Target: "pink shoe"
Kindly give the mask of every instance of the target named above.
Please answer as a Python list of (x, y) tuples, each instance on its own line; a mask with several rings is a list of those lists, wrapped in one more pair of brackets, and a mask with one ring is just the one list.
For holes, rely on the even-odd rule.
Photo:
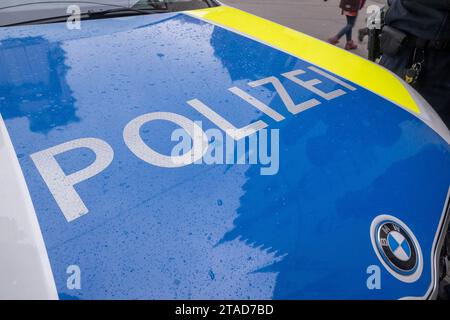
[(333, 45), (335, 45), (339, 43), (339, 38), (338, 40), (337, 36), (333, 36), (335, 37), (332, 37), (327, 40), (328, 42), (329, 43)]
[(345, 50), (354, 50), (358, 48), (358, 47), (353, 41), (353, 40), (349, 41), (348, 41), (345, 46)]

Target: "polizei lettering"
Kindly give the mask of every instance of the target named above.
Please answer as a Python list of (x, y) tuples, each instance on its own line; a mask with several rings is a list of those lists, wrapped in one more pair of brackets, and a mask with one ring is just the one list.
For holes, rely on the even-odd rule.
[[(129, 121), (123, 130), (123, 140), (129, 151), (141, 160), (151, 165), (166, 168), (178, 168), (197, 163), (208, 163), (204, 158), (213, 143), (200, 125), (201, 119), (193, 120), (179, 114), (171, 112), (154, 112), (141, 115)], [(67, 221), (70, 222), (88, 213), (89, 209), (75, 188), (78, 183), (89, 183), (87, 180), (103, 172), (114, 161), (114, 150), (108, 142), (95, 137), (84, 137), (62, 143), (44, 150), (31, 154), (31, 158)], [(318, 68), (311, 66), (304, 70), (296, 70), (284, 73), (277, 77), (273, 76), (247, 83), (249, 89), (264, 86), (273, 88), (285, 106), (285, 110), (275, 110), (270, 106), (238, 87), (228, 88), (229, 92), (246, 102), (250, 108), (255, 108), (277, 122), (283, 121), (289, 113), (295, 115), (356, 90), (353, 86)], [(141, 136), (140, 129), (149, 122), (162, 120), (170, 122), (182, 129), (189, 135), (192, 145), (190, 149), (180, 148), (181, 154), (165, 155), (151, 148), (148, 143)], [(255, 120), (245, 126), (239, 127), (230, 119), (225, 119), (221, 114), (221, 110), (214, 110), (213, 106), (206, 104), (197, 98), (186, 101), (186, 108), (192, 108), (215, 125), (233, 141), (237, 142), (256, 134), (260, 137), (268, 135), (262, 130), (268, 127), (268, 123), (261, 119)], [(69, 174), (64, 172), (58, 160), (59, 155), (79, 148), (86, 148), (92, 151), (95, 156), (95, 160), (87, 166)], [(294, 101), (280, 79), (287, 80), (313, 93), (313, 97), (309, 96), (305, 101)], [(266, 151), (262, 155), (269, 167), (265, 174), (272, 175), (278, 172), (278, 158), (274, 163), (267, 155)], [(273, 150), (273, 146), (278, 146), (278, 132), (274, 128), (271, 137), (271, 154), (278, 155), (277, 150)], [(323, 80), (333, 84), (331, 91), (325, 92), (323, 87), (319, 87)], [(318, 74), (322, 80), (315, 78)]]

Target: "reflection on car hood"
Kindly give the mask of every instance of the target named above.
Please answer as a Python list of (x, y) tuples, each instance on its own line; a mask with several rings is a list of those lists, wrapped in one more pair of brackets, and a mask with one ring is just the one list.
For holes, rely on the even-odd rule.
[[(443, 138), (413, 114), (359, 85), (283, 51), (184, 13), (83, 21), (80, 30), (67, 30), (64, 23), (0, 29), (0, 111), (20, 162), (41, 228), (59, 295), (63, 298), (249, 298), (255, 299), (278, 298), (395, 298), (428, 295), (433, 275), (432, 255), (450, 180), (450, 148)], [(129, 122), (144, 114), (155, 112), (171, 112), (201, 123), (204, 131), (219, 126), (187, 102), (196, 99), (206, 105), (237, 128), (262, 120), (269, 129), (279, 129), (279, 169), (276, 175), (261, 175), (261, 165), (219, 165), (195, 164), (177, 168), (166, 168), (149, 164), (135, 156), (124, 142), (123, 131)], [(108, 167), (91, 178), (76, 184), (75, 188), (89, 212), (71, 222), (67, 220), (31, 157), (35, 153), (81, 137), (101, 139), (111, 146), (115, 156)], [(419, 242), (424, 257), (422, 276), (413, 283), (403, 283), (381, 266), (382, 290), (368, 290), (366, 269), (372, 265), (381, 265), (371, 243), (370, 228), (372, 221), (381, 214), (394, 215), (407, 224)], [(170, 153), (172, 125), (165, 120), (141, 128), (142, 139), (161, 153)], [(95, 161), (95, 155), (88, 150), (78, 149), (58, 155), (57, 160), (67, 175), (78, 171)], [(240, 88), (282, 116), (271, 117), (231, 92), (229, 88)], [(67, 288), (67, 267), (78, 265), (83, 279), (81, 289)], [(318, 101), (315, 106), (295, 114), (291, 111), (303, 101)], [(285, 74), (297, 70), (304, 72), (295, 77), (310, 84), (299, 85)], [(272, 80), (263, 85), (251, 87), (247, 83), (268, 78)], [(288, 110), (289, 101), (280, 89), (279, 82), (293, 103)], [(341, 92), (331, 97), (322, 93)]]

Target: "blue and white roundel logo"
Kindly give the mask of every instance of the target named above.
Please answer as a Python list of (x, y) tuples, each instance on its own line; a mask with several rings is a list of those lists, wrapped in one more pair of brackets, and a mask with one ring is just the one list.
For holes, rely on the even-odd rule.
[[(412, 257), (412, 253), (411, 248), (409, 242), (401, 232), (395, 231), (390, 231), (387, 236), (387, 241), (389, 248), (393, 254), (396, 258), (402, 261), (408, 261)], [(392, 224), (392, 228), (399, 227), (394, 224)]]
[(420, 246), (412, 231), (402, 221), (395, 217), (387, 215), (380, 215), (374, 219), (371, 225), (371, 240), (376, 254), (386, 269), (396, 278), (404, 282), (410, 283), (416, 281), (421, 275), (423, 267), (423, 260)]

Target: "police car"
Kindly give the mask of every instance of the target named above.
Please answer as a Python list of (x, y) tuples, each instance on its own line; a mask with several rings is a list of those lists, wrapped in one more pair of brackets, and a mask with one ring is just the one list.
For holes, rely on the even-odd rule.
[(450, 168), (450, 133), (431, 107), (412, 89), (393, 74), (371, 62), (306, 35), (211, 0), (131, 1), (57, 2), (3, 0), (0, 9), (0, 293), (0, 298), (65, 299), (388, 299), (444, 297), (449, 276), (448, 239)]

